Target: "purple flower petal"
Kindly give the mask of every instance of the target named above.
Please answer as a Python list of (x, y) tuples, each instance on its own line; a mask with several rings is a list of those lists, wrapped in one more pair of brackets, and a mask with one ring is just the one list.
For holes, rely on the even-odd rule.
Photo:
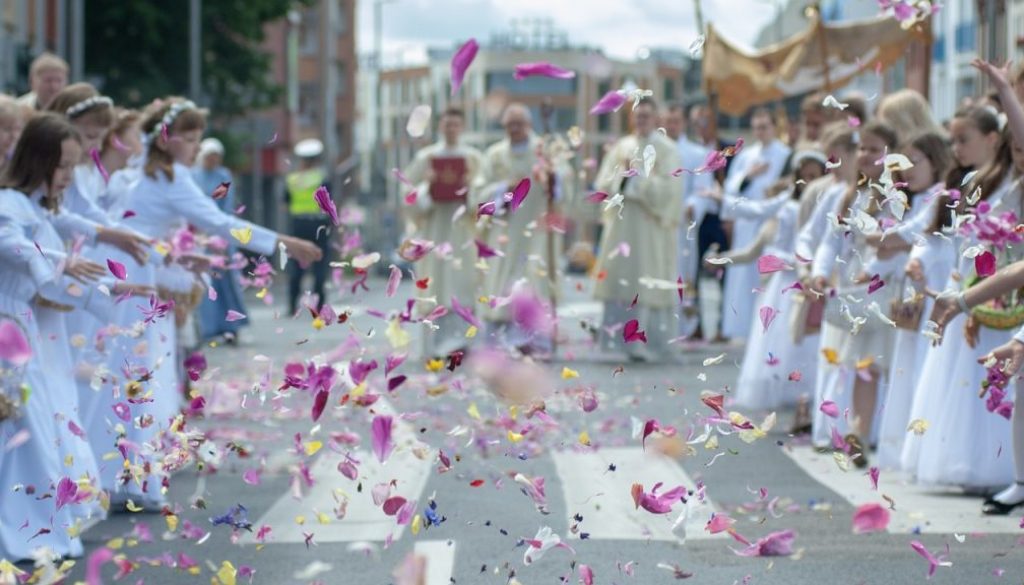
[(644, 331), (640, 330), (638, 320), (634, 319), (626, 322), (623, 331), (623, 337), (626, 344), (639, 341), (645, 344), (648, 342)]
[(451, 97), (457, 93), (463, 82), (466, 71), (472, 63), (476, 56), (479, 49), (479, 46), (476, 40), (471, 38), (458, 49), (452, 59), (451, 64)]
[(125, 266), (121, 263), (111, 259), (107, 259), (107, 264), (108, 268), (112, 275), (119, 280), (125, 281), (127, 275)]
[(391, 416), (379, 415), (372, 420), (372, 438), (371, 442), (373, 451), (379, 461), (383, 463), (394, 449), (394, 444), (392, 438), (392, 426), (393, 420)]
[(324, 186), (320, 186), (316, 191), (314, 195), (315, 200), (321, 210), (328, 215), (334, 225), (336, 226), (340, 225), (337, 209), (328, 191)]
[(486, 258), (498, 256), (504, 256), (503, 254), (496, 250), (490, 247), (482, 241), (478, 240), (474, 240), (477, 249), (478, 257), (482, 258)]
[(90, 150), (90, 156), (104, 180), (105, 183), (109, 183), (110, 175), (102, 163), (99, 150), (95, 148)]
[(769, 327), (778, 315), (779, 313), (775, 308), (768, 306), (762, 306), (759, 310), (759, 316), (763, 327), (763, 331), (766, 332)]
[(625, 94), (617, 90), (612, 90), (605, 94), (588, 112), (592, 115), (599, 115), (614, 112), (621, 108), (626, 103), (627, 99)]
[(529, 193), (531, 186), (531, 180), (528, 178), (523, 178), (516, 186), (512, 194), (512, 198), (509, 204), (509, 212), (512, 213), (516, 211), (523, 203)]
[(329, 395), (328, 391), (320, 390), (315, 397), (311, 413), (312, 422), (318, 421), (322, 414), (328, 401)]
[(984, 251), (974, 259), (976, 272), (979, 277), (986, 277), (995, 274), (996, 270), (996, 257), (991, 251)]
[(402, 270), (393, 264), (390, 267), (390, 274), (386, 289), (386, 297), (393, 297), (396, 293), (399, 285), (402, 279)]
[(576, 76), (575, 72), (559, 67), (547, 62), (536, 62), (534, 63), (523, 63), (515, 65), (514, 79), (519, 80), (532, 76), (540, 76), (561, 79), (571, 79)]
[(459, 303), (456, 297), (451, 297), (451, 309), (466, 322), (471, 325), (480, 329), (482, 326), (478, 319), (473, 314), (471, 308), (465, 306)]
[(225, 322), (233, 322), (243, 320), (248, 317), (244, 314), (234, 310), (228, 310), (225, 317)]

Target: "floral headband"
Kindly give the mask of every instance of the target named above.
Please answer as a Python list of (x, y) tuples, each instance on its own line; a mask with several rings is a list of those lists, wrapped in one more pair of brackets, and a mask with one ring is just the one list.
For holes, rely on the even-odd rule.
[(106, 96), (96, 95), (76, 103), (65, 110), (65, 113), (68, 118), (74, 118), (83, 114), (87, 111), (95, 107), (100, 106), (113, 107), (113, 100)]
[(189, 100), (174, 103), (160, 121), (149, 134), (150, 138), (154, 141), (172, 126), (177, 117), (185, 111), (198, 109), (196, 104)]

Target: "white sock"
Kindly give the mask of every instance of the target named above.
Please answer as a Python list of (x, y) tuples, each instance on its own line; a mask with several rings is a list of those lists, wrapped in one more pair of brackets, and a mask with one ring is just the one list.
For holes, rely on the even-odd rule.
[(996, 501), (1006, 504), (1011, 504), (1024, 501), (1024, 414), (1021, 407), (1020, 400), (1022, 385), (1018, 385), (1017, 400), (1013, 411), (1011, 423), (1012, 427), (1013, 452), (1016, 482), (994, 496)]

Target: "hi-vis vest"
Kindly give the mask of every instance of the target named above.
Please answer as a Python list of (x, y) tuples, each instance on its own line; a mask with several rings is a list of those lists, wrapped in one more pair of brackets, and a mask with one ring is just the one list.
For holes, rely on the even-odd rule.
[(290, 196), (289, 211), (290, 215), (311, 215), (320, 213), (320, 209), (314, 198), (315, 192), (324, 183), (324, 173), (318, 169), (309, 169), (302, 171), (298, 171), (288, 174), (286, 178), (287, 188)]

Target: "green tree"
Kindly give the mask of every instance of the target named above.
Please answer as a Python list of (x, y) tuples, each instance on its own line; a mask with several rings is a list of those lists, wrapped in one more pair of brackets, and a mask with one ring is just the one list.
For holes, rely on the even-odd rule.
[[(97, 83), (103, 92), (122, 104), (140, 107), (158, 97), (186, 94), (188, 90), (189, 55), (189, 2), (185, 0), (120, 0), (103, 3), (102, 9), (86, 10), (86, 75)], [(311, 5), (316, 0), (202, 0), (202, 88), (209, 105), (217, 115), (230, 117), (275, 104), (284, 90), (270, 77), (271, 56), (262, 50), (265, 24), (285, 17), (290, 9)]]

